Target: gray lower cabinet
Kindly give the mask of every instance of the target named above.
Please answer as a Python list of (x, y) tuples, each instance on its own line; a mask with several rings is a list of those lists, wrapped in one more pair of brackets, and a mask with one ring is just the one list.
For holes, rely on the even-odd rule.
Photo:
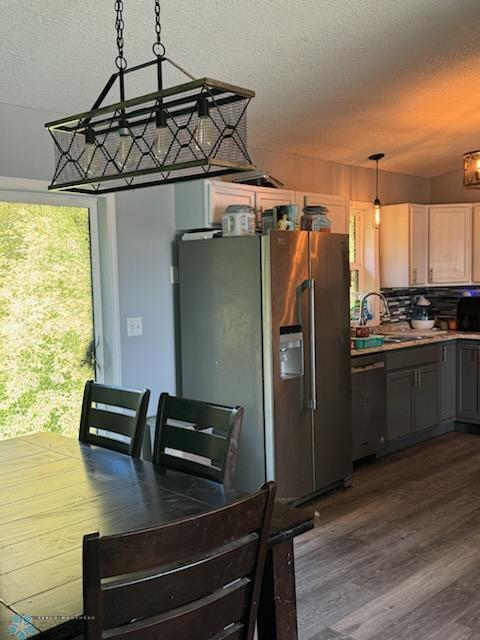
[(439, 418), (440, 422), (451, 422), (455, 420), (456, 414), (456, 399), (457, 395), (456, 382), (457, 360), (456, 355), (457, 349), (456, 342), (452, 341), (441, 345), (440, 381), (439, 396)]
[(476, 422), (479, 421), (479, 347), (477, 342), (460, 342), (457, 348), (457, 417), (464, 420)]
[(439, 423), (440, 352), (440, 345), (407, 349), (387, 354), (387, 436), (389, 441), (396, 440), (416, 432), (428, 429)]
[(387, 440), (394, 440), (413, 432), (414, 417), (412, 392), (414, 375), (413, 370), (405, 370), (389, 372), (387, 375)]
[(415, 431), (421, 431), (433, 427), (439, 423), (439, 389), (440, 371), (438, 363), (418, 368), (414, 373), (415, 378), (413, 392), (414, 416), (413, 426)]

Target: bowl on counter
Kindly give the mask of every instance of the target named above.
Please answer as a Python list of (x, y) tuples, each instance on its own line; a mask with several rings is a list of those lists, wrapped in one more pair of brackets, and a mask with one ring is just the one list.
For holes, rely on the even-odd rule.
[(433, 329), (435, 324), (435, 320), (433, 319), (411, 319), (411, 325), (413, 329), (420, 330), (429, 330)]

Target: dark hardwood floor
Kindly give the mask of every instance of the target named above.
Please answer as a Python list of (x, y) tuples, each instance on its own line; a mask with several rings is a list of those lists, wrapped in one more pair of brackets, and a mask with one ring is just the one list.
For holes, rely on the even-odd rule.
[(480, 640), (480, 436), (455, 433), (421, 444), (358, 469), (354, 474), (353, 488), (327, 496), (315, 503), (320, 515), (318, 528), (297, 539), (295, 547), (300, 640)]

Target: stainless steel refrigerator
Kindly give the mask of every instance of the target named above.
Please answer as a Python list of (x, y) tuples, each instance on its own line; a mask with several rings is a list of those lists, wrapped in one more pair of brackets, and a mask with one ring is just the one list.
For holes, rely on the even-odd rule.
[(182, 393), (184, 397), (231, 405), (242, 405), (245, 409), (237, 466), (237, 487), (254, 491), (266, 480), (277, 480), (279, 498), (300, 500), (340, 483), (348, 482), (352, 467), (349, 300), (348, 236), (324, 233), (275, 231), (266, 236), (251, 236), (179, 242), (179, 289)]

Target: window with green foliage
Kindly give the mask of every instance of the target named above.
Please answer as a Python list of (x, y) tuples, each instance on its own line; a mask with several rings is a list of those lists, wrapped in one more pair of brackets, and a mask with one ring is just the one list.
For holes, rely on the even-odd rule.
[(350, 214), (349, 227), (349, 243), (350, 265), (351, 282), (350, 283), (350, 313), (351, 319), (357, 319), (359, 312), (359, 300), (363, 285), (363, 258), (362, 235), (362, 215), (361, 210), (352, 209)]
[(85, 381), (94, 377), (92, 362), (93, 328), (92, 289), (89, 222), (89, 210), (85, 208), (0, 202), (0, 439), (14, 437), (32, 432), (49, 431), (72, 435), (78, 433), (82, 392)]

